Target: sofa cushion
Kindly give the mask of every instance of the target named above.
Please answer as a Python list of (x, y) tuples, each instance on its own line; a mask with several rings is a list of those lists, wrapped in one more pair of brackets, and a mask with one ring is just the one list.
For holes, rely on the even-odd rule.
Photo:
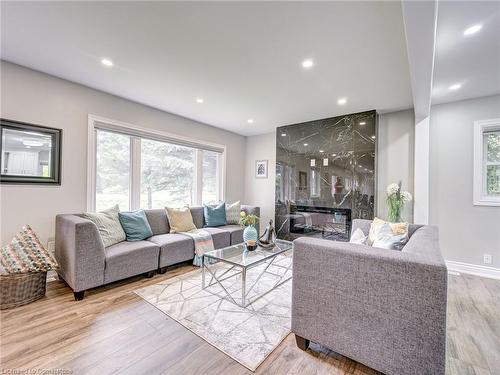
[(136, 241), (143, 240), (153, 235), (152, 231), (146, 216), (144, 210), (136, 210), (138, 211), (126, 212), (119, 212), (119, 218), (120, 222), (126, 234), (127, 241)]
[(158, 268), (159, 248), (156, 244), (148, 241), (140, 241), (130, 242), (124, 241), (109, 247), (105, 249), (105, 263), (104, 282), (107, 283), (157, 269)]
[(203, 228), (205, 223), (204, 216), (204, 211), (203, 207), (190, 207), (191, 214), (195, 225), (197, 229)]
[(153, 235), (165, 234), (170, 232), (170, 227), (168, 221), (167, 215), (165, 209), (147, 209), (149, 210), (144, 210), (148, 221), (150, 225)]
[(126, 239), (126, 235), (120, 223), (119, 218), (119, 207), (120, 206), (116, 205), (111, 208), (97, 213), (84, 213), (82, 216), (87, 219), (91, 220), (96, 225), (104, 245), (106, 247), (116, 244)]
[(170, 227), (170, 233), (187, 232), (191, 230), (196, 229), (191, 213), (190, 209), (188, 207), (180, 208), (172, 208), (166, 207), (166, 211)]
[(240, 201), (230, 204), (226, 204), (226, 223), (229, 225), (238, 225), (239, 223), (240, 218), (241, 206)]
[(194, 255), (194, 241), (189, 237), (182, 234), (164, 234), (150, 237), (148, 241), (152, 242), (160, 247), (159, 264), (160, 268), (193, 259)]
[(230, 233), (230, 244), (233, 245), (238, 244), (243, 242), (243, 234), (244, 228), (238, 225), (225, 225), (217, 228), (226, 231)]
[(226, 225), (226, 212), (225, 203), (223, 202), (215, 206), (207, 205), (203, 205), (204, 211), (204, 215), (206, 227), (217, 227), (221, 226)]
[(211, 234), (214, 246), (215, 249), (219, 249), (225, 247), (230, 246), (231, 242), (231, 235), (229, 231), (220, 228), (215, 228), (208, 227), (203, 229), (205, 230)]

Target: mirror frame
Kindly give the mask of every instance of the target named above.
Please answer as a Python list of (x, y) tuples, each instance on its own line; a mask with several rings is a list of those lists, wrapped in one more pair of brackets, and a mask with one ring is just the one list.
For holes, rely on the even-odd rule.
[(62, 135), (62, 130), (18, 121), (0, 118), (0, 134), (2, 138), (0, 142), (0, 166), (2, 165), (3, 149), (3, 129), (10, 129), (23, 131), (27, 130), (50, 135), (55, 141), (51, 151), (51, 177), (28, 176), (24, 176), (3, 174), (0, 169), (0, 184), (32, 184), (55, 185), (61, 185), (61, 181)]

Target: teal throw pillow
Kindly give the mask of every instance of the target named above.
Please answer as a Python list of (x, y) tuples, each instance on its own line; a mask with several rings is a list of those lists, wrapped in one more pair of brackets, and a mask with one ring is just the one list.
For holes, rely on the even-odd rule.
[(226, 225), (226, 214), (225, 201), (215, 206), (204, 205), (204, 215), (205, 219), (206, 227), (214, 227)]
[(144, 210), (136, 210), (138, 211), (126, 212), (119, 212), (119, 218), (120, 222), (125, 232), (127, 241), (139, 241), (154, 236), (149, 223), (146, 217)]

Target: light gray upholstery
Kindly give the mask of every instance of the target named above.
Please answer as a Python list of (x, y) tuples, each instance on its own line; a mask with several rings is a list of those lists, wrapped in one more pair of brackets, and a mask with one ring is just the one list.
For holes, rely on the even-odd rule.
[(157, 235), (166, 234), (170, 232), (170, 228), (168, 220), (165, 209), (149, 209), (144, 211), (153, 233), (153, 235)]
[[(165, 210), (161, 209), (144, 210), (154, 235), (145, 241), (130, 242), (124, 241), (109, 247), (105, 249), (95, 223), (76, 214), (56, 215), (56, 257), (60, 265), (59, 275), (70, 285), (74, 292), (79, 292), (121, 279), (158, 269), (167, 266), (193, 259), (194, 255), (194, 241), (189, 237), (178, 234), (171, 234)], [(220, 248), (242, 242), (242, 228), (235, 225), (229, 225), (216, 228), (204, 228), (212, 234), (215, 248)], [(195, 225), (199, 228), (203, 228), (204, 223), (203, 207), (192, 207), (191, 212)], [(241, 206), (246, 212), (260, 215), (259, 207), (247, 206)]]
[(241, 226), (237, 225), (224, 225), (226, 226), (216, 227), (219, 229), (226, 231), (230, 233), (230, 243), (231, 245), (238, 244), (243, 242), (243, 229)]
[(148, 241), (136, 241), (132, 242), (124, 241), (111, 246), (105, 249), (106, 259), (106, 264), (104, 276), (104, 283), (108, 283), (136, 275), (150, 271), (158, 268), (159, 248), (156, 244)]
[(159, 264), (158, 263), (159, 268), (169, 266), (178, 263), (193, 259), (194, 255), (194, 242), (192, 238), (182, 234), (165, 234), (161, 235), (157, 235), (147, 239), (160, 247)]
[(224, 230), (217, 227), (208, 227), (203, 229), (210, 233), (212, 237), (213, 243), (215, 249), (218, 249), (232, 245), (231, 244), (231, 236), (229, 231)]
[(75, 292), (81, 291), (104, 284), (104, 277), (105, 259), (104, 246), (96, 226), (93, 222), (75, 215), (56, 215), (56, 244), (55, 255), (60, 267), (59, 274)]
[[(353, 359), (388, 375), (445, 374), (445, 366), (447, 283), (447, 270), (439, 249), (437, 228), (430, 226), (412, 226), (410, 240), (402, 251), (387, 250), (361, 245), (310, 238), (300, 238), (294, 241), (292, 310), (292, 331), (299, 336), (325, 346), (336, 352)], [(352, 229), (361, 228), (367, 234), (369, 229), (369, 222), (354, 219)]]

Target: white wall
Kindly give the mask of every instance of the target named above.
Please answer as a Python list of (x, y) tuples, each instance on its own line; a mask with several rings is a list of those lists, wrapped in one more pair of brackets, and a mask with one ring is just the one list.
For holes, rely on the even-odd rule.
[[(377, 209), (380, 217), (386, 217), (387, 213), (385, 201), (385, 189), (388, 183), (402, 181), (404, 189), (410, 191), (413, 195), (413, 155), (414, 133), (414, 115), (412, 109), (379, 115), (378, 146), (378, 152)], [(262, 212), (263, 223), (274, 217), (275, 171), (276, 149), (276, 132), (257, 136), (247, 137), (245, 183), (245, 203), (260, 205)], [(255, 179), (255, 160), (269, 159), (269, 179)], [(410, 204), (403, 213), (404, 218), (410, 221), (412, 220), (412, 208)]]
[[(383, 114), (379, 115), (378, 137), (377, 185), (377, 215), (382, 218), (387, 219), (386, 188), (388, 184), (393, 183), (402, 182), (402, 189), (414, 193), (414, 133), (414, 111), (411, 109), (397, 112)], [(413, 201), (403, 209), (402, 216), (404, 220), (412, 222), (413, 218)]]
[(54, 235), (55, 215), (61, 213), (83, 212), (86, 208), (87, 118), (89, 113), (171, 133), (227, 145), (227, 166), (226, 197), (227, 201), (244, 200), (245, 137), (133, 102), (6, 62), (1, 61), (1, 117), (63, 129), (62, 152), (62, 186), (23, 186), (1, 185), (0, 199), (1, 209), (1, 244), (6, 243), (25, 224), (30, 224), (40, 236), (43, 242)]
[(416, 223), (423, 224), (429, 224), (429, 205), (430, 183), (430, 118), (429, 116), (422, 119), (417, 119), (415, 122), (415, 152), (414, 156), (415, 160), (414, 169), (414, 188), (415, 192), (414, 197), (414, 219)]
[[(245, 196), (244, 203), (259, 206), (261, 210), (261, 223), (260, 228), (262, 232), (270, 219), (274, 221), (275, 209), (274, 201), (275, 197), (275, 179), (276, 157), (276, 132), (261, 135), (248, 137), (246, 139), (245, 168)], [(255, 164), (256, 160), (268, 160), (268, 179), (255, 178)]]
[(474, 264), (483, 265), (483, 253), (493, 254), (493, 266), (500, 269), (500, 207), (473, 206), (473, 121), (500, 117), (500, 95), (493, 96), (433, 106), (431, 110), (430, 135), (430, 223), (438, 226), (440, 231), (440, 244), (444, 257), (448, 260)]

